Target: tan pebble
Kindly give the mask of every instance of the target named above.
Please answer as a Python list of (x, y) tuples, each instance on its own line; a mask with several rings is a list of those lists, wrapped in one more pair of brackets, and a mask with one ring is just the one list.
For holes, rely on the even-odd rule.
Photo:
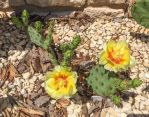
[(144, 73), (140, 73), (139, 76), (139, 78), (143, 78), (144, 77)]
[(106, 117), (107, 113), (108, 112), (102, 111), (101, 113), (101, 117)]
[(149, 63), (143, 63), (144, 67), (145, 67), (149, 68)]
[(119, 117), (127, 117), (127, 114), (125, 113), (121, 113), (121, 116)]
[(148, 110), (149, 112), (149, 105), (147, 105), (145, 106), (146, 110)]
[(140, 104), (140, 108), (138, 109), (142, 110), (145, 110), (145, 106), (144, 103), (141, 102)]
[(137, 68), (133, 68), (132, 67), (131, 72), (137, 72), (139, 70)]
[(145, 114), (149, 114), (149, 110), (143, 110), (142, 113)]
[(139, 106), (140, 102), (139, 101), (135, 101), (135, 105), (134, 103), (136, 109), (139, 109)]
[(136, 114), (142, 114), (142, 112), (137, 109), (133, 109), (133, 113)]
[(123, 111), (131, 111), (132, 109), (131, 104), (127, 103), (128, 102), (123, 102), (123, 109), (122, 107)]
[(31, 75), (30, 72), (25, 72), (27, 73), (23, 73), (22, 75), (24, 79), (28, 79), (30, 76)]
[(139, 53), (137, 52), (133, 52), (133, 54), (131, 55), (135, 56), (139, 56)]
[(149, 73), (145, 73), (145, 77), (148, 78), (149, 78)]

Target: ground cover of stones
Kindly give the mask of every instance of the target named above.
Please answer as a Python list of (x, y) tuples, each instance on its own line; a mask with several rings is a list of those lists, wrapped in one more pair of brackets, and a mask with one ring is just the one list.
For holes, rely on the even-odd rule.
[[(52, 69), (49, 58), (45, 52), (40, 48), (31, 43), (28, 37), (25, 32), (18, 29), (13, 25), (9, 19), (0, 19), (0, 78), (0, 116), (9, 117), (44, 117), (48, 116), (53, 117), (100, 117), (125, 117), (129, 115), (133, 117), (134, 114), (138, 114), (142, 115), (141, 117), (149, 115), (149, 30), (144, 28), (136, 23), (133, 19), (117, 14), (115, 16), (111, 15), (104, 15), (94, 18), (90, 18), (85, 15), (75, 19), (76, 18), (56, 18), (55, 22), (53, 38), (55, 43), (60, 43), (69, 42), (72, 38), (73, 35), (77, 33), (81, 36), (81, 43), (76, 51), (76, 57), (72, 63), (82, 65), (85, 70), (89, 63), (91, 65), (94, 63), (91, 61), (96, 61), (100, 54), (102, 50), (105, 43), (106, 42), (111, 39), (120, 40), (125, 40), (129, 43), (131, 50), (132, 56), (134, 56), (136, 60), (136, 66), (132, 68), (129, 72), (129, 74), (132, 79), (137, 77), (143, 80), (143, 84), (139, 87), (133, 90), (130, 90), (124, 94), (122, 103), (124, 107), (117, 107), (112, 104), (109, 99), (104, 98), (96, 95), (95, 94), (91, 95), (87, 89), (83, 89), (79, 92), (79, 96), (75, 95), (72, 99), (68, 100), (60, 100), (56, 101), (50, 98), (45, 92), (43, 87), (44, 75), (46, 71)], [(82, 88), (84, 85), (82, 82)]]

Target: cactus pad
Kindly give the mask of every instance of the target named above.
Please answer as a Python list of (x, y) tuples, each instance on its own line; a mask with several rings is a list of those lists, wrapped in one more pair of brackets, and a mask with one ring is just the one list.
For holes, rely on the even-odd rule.
[[(46, 40), (37, 30), (30, 26), (28, 26), (28, 31), (31, 41), (37, 45), (45, 49), (49, 49), (48, 48), (50, 45), (52, 41), (51, 42), (52, 38), (52, 36), (50, 39), (50, 35), (48, 39), (47, 37)], [(50, 34), (51, 34), (51, 33), (50, 32)]]
[(102, 96), (111, 98), (114, 103), (114, 104), (119, 105), (121, 101), (120, 100), (120, 96), (117, 94), (120, 94), (130, 88), (135, 88), (141, 85), (142, 83), (142, 81), (138, 79), (128, 80), (124, 80), (120, 79), (118, 75), (113, 72), (108, 71), (104, 69), (104, 67), (100, 65), (96, 65), (90, 72), (90, 74), (88, 78), (87, 77), (87, 82), (91, 87), (96, 94), (97, 92), (97, 94)]
[(140, 24), (146, 28), (149, 28), (149, 0), (136, 0), (135, 4), (133, 5), (132, 5), (131, 9), (132, 17), (136, 20), (138, 24)]

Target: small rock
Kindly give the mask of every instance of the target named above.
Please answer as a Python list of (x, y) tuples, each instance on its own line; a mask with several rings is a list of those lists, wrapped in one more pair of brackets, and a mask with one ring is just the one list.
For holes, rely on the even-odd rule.
[(34, 99), (39, 96), (39, 94), (34, 92), (32, 94), (31, 92), (30, 99)]
[(138, 109), (139, 107), (139, 102), (137, 101), (135, 101), (135, 108)]
[(0, 50), (0, 56), (5, 57), (7, 56), (7, 52), (5, 51)]
[(145, 76), (147, 78), (149, 78), (149, 73), (146, 73)]
[(6, 38), (7, 37), (10, 37), (10, 33), (5, 33)]
[(23, 95), (27, 93), (25, 89), (23, 89), (19, 92)]
[(3, 68), (3, 63), (0, 63), (0, 68)]
[(102, 111), (100, 116), (102, 117), (106, 117), (107, 113), (106, 111)]
[(145, 106), (141, 101), (140, 106), (140, 110), (145, 110)]
[(143, 65), (148, 68), (149, 68), (149, 63), (144, 63)]
[(131, 104), (124, 102), (123, 101), (123, 106), (125, 106), (121, 109), (125, 112), (133, 110), (132, 109)]
[(46, 96), (41, 96), (34, 101), (35, 105), (37, 105), (39, 107), (46, 103), (50, 100), (50, 97)]
[(125, 113), (121, 113), (121, 116), (119, 117), (127, 117), (127, 114)]
[(23, 73), (22, 75), (24, 79), (28, 79), (30, 76), (31, 75), (30, 72), (25, 72), (27, 73)]
[(99, 96), (93, 96), (91, 97), (93, 101), (94, 102), (99, 101), (99, 102), (103, 100), (103, 97)]

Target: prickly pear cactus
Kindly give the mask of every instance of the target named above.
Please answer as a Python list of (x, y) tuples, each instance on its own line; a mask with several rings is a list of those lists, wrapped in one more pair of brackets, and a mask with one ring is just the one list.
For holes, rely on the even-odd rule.
[[(52, 38), (50, 35), (49, 38), (44, 39), (44, 38), (37, 30), (30, 26), (28, 26), (28, 31), (31, 41), (37, 45), (45, 49), (49, 49), (48, 48), (50, 45), (52, 41)], [(51, 33), (49, 34), (51, 35)], [(51, 37), (51, 38), (50, 39), (50, 37)]]
[(103, 66), (98, 65), (92, 69), (88, 78), (88, 83), (93, 89), (96, 93), (101, 95), (104, 96), (110, 97), (110, 96), (115, 94), (117, 90), (117, 88), (121, 82), (121, 81), (118, 77), (118, 76), (114, 74), (110, 74), (110, 72), (106, 71), (103, 67)]
[(130, 80), (123, 80), (118, 77), (118, 75), (112, 72), (105, 70), (103, 66), (99, 65), (96, 65), (91, 71), (89, 77), (87, 79), (87, 83), (92, 87), (93, 91), (99, 95), (111, 98), (114, 103), (114, 104), (119, 105), (120, 105), (121, 101), (121, 100), (119, 95), (116, 94), (119, 94), (129, 89), (130, 88), (135, 88), (141, 85), (142, 83), (142, 81), (138, 79)]
[(135, 0), (135, 4), (132, 5), (131, 10), (132, 17), (136, 20), (138, 24), (140, 24), (146, 28), (149, 28), (149, 0)]
[(27, 25), (28, 27), (29, 21), (29, 16), (30, 18), (29, 13), (27, 10), (23, 10), (21, 16), (22, 17), (12, 17), (11, 19), (12, 23), (16, 25), (16, 27), (22, 29), (26, 29)]
[(21, 17), (22, 21), (25, 26), (27, 26), (29, 22), (29, 18), (30, 16), (28, 11), (27, 10), (23, 10)]
[(42, 30), (43, 25), (41, 21), (36, 21), (34, 24), (35, 29), (39, 32), (43, 31)]
[(70, 61), (72, 57), (74, 54), (74, 50), (76, 49), (80, 42), (81, 41), (80, 36), (76, 35), (72, 38), (74, 39), (69, 43), (65, 44), (61, 44), (59, 47), (59, 48), (63, 53), (64, 56), (62, 61), (61, 64), (63, 66), (68, 66), (70, 63)]

